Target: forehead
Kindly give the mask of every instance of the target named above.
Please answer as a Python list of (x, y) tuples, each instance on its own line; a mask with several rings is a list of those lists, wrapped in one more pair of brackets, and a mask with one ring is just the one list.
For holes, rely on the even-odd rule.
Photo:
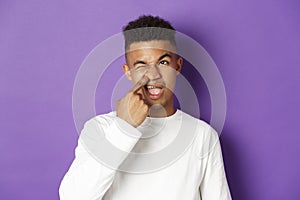
[(152, 59), (165, 53), (176, 54), (176, 47), (166, 40), (152, 40), (154, 41), (149, 41), (135, 42), (130, 45), (129, 48), (126, 53), (128, 59), (133, 58), (133, 59), (139, 57), (148, 58), (152, 58)]

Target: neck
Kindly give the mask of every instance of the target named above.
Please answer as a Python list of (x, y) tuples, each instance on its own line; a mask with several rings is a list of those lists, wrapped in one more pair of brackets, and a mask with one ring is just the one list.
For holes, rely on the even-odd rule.
[(158, 105), (153, 105), (150, 107), (149, 114), (148, 116), (151, 117), (158, 118), (167, 117), (172, 115), (176, 112), (176, 108), (174, 108), (173, 103), (171, 104), (167, 104), (166, 106)]

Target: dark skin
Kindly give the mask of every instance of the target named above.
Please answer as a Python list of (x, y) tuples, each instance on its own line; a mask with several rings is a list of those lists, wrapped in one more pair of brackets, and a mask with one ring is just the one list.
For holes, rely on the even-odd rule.
[(166, 117), (174, 114), (176, 111), (173, 104), (174, 101), (173, 92), (175, 85), (177, 76), (181, 71), (183, 59), (175, 54), (176, 49), (168, 40), (152, 40), (154, 41), (137, 42), (130, 45), (126, 55), (126, 59), (127, 63), (122, 66), (125, 74), (129, 80), (133, 82), (134, 86), (123, 98), (118, 101), (117, 106), (117, 116), (126, 121), (130, 124), (135, 127), (139, 126), (143, 122), (147, 116), (156, 117)]

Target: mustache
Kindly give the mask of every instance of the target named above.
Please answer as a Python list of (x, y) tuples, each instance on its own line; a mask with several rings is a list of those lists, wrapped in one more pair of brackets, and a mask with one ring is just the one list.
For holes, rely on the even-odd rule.
[(149, 79), (151, 80), (145, 85), (150, 85), (161, 86), (165, 87), (166, 85), (166, 83), (162, 80), (153, 80)]

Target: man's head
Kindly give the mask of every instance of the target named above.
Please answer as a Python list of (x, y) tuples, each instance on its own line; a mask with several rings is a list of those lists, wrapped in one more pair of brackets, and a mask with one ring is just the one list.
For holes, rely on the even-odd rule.
[(126, 64), (123, 65), (123, 69), (128, 79), (135, 83), (140, 80), (143, 76), (147, 76), (150, 80), (148, 84), (139, 92), (143, 97), (149, 106), (156, 105), (160, 105), (164, 107), (168, 113), (170, 109), (173, 109), (173, 91), (175, 86), (176, 78), (180, 71), (182, 66), (182, 58), (178, 57), (175, 38), (175, 30), (170, 23), (158, 17), (148, 16), (141, 16), (136, 20), (128, 23), (128, 25), (123, 28), (123, 32), (125, 39), (126, 60)]
[(137, 19), (137, 20), (129, 22), (124, 28), (123, 26), (123, 32), (125, 39), (125, 50), (127, 51), (132, 43), (143, 41), (164, 40), (169, 41), (175, 48), (176, 46), (175, 35), (175, 30), (169, 22), (159, 17), (147, 16), (142, 16)]

